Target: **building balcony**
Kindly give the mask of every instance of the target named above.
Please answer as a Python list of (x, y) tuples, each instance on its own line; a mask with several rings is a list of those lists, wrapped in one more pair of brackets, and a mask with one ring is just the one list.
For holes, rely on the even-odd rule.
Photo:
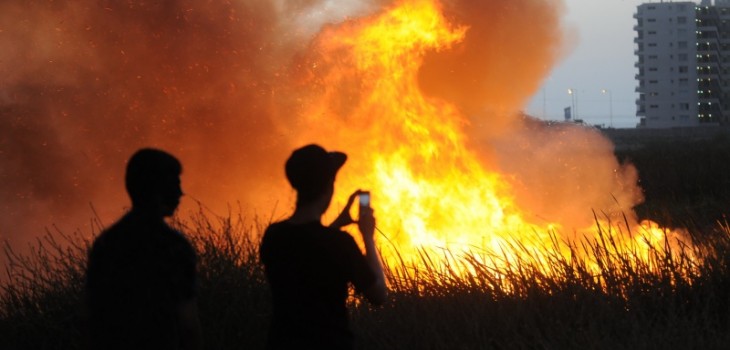
[(694, 46), (696, 46), (699, 51), (700, 49), (701, 48), (714, 48), (716, 51), (721, 45), (719, 39), (715, 38), (705, 38), (703, 39), (697, 39), (697, 44)]
[(719, 46), (707, 47), (702, 46), (698, 46), (696, 51), (697, 51), (698, 54), (710, 54), (719, 52)]
[(636, 116), (646, 116), (646, 110), (643, 108), (639, 108), (641, 109), (637, 109), (636, 114)]
[(702, 68), (706, 68), (709, 67), (709, 69), (718, 69), (720, 65), (716, 57), (711, 57), (713, 58), (705, 58), (697, 59), (697, 67), (698, 69)]
[[(718, 64), (717, 63), (713, 64), (705, 63), (697, 66), (697, 74), (700, 75), (719, 75), (721, 71)], [(709, 66), (711, 68), (706, 68)]]
[(697, 73), (700, 74), (704, 74), (715, 75), (720, 74), (721, 70), (718, 63), (716, 62), (708, 62), (706, 63), (698, 63), (697, 66)]
[(719, 36), (719, 32), (717, 28), (717, 27), (712, 26), (714, 27), (703, 29), (705, 30), (698, 30), (697, 37), (698, 38), (704, 38), (715, 37), (715, 38)]
[[(701, 31), (703, 33), (716, 33), (718, 32), (718, 28), (717, 23), (711, 20), (703, 20), (696, 26), (698, 27), (698, 31)], [(699, 28), (704, 28), (701, 30), (699, 30)]]
[(703, 79), (712, 79), (714, 80), (719, 79), (720, 75), (721, 74), (715, 73), (702, 73), (698, 72), (697, 74), (698, 78)]
[[(717, 49), (703, 49), (697, 48), (697, 54), (702, 55), (711, 54), (715, 54), (719, 52), (719, 50)], [(698, 62), (699, 62), (704, 59), (702, 58), (698, 58)]]
[(713, 105), (721, 106), (720, 105), (720, 98), (716, 96), (712, 97), (705, 97), (699, 96), (698, 98), (698, 102), (701, 103), (710, 103)]
[(697, 40), (698, 44), (696, 45), (698, 48), (703, 46), (710, 47), (714, 47), (716, 50), (720, 45), (720, 40), (717, 38), (698, 38)]

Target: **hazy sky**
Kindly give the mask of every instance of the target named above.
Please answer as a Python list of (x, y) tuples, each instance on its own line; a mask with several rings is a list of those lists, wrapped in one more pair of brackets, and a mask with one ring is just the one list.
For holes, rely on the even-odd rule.
[[(567, 8), (565, 24), (569, 36), (568, 51), (562, 61), (553, 70), (526, 109), (529, 114), (544, 119), (563, 120), (563, 109), (571, 105), (571, 97), (567, 92), (570, 87), (577, 91), (577, 106), (578, 118), (583, 119), (590, 124), (610, 125), (609, 110), (613, 106), (613, 127), (634, 127), (639, 119), (635, 116), (637, 95), (634, 91), (636, 86), (635, 75), (638, 71), (634, 66), (636, 60), (634, 54), (635, 46), (633, 41), (635, 36), (633, 28), (635, 24), (634, 14), (638, 5), (642, 3), (660, 1), (624, 0), (565, 0)], [(602, 89), (611, 90), (612, 104), (608, 94), (601, 94)]]

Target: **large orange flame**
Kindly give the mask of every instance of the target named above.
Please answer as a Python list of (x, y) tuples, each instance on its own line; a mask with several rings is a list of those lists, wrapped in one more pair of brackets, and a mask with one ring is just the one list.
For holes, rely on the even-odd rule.
[[(422, 252), (475, 252), (502, 256), (501, 262), (490, 262), (502, 266), (520, 258), (519, 254), (507, 248), (517, 246), (534, 261), (556, 244), (552, 231), (573, 230), (557, 222), (530, 222), (515, 203), (510, 181), (483, 161), (483, 156), (470, 146), (467, 131), (471, 123), (456, 106), (441, 99), (426, 96), (419, 85), (419, 73), (427, 53), (452, 49), (464, 39), (469, 27), (452, 24), (443, 16), (440, 3), (432, 0), (406, 0), (380, 14), (367, 19), (325, 29), (313, 49), (319, 54), (308, 63), (312, 75), (306, 80), (315, 87), (317, 97), (306, 101), (305, 124), (318, 126), (313, 132), (301, 131), (306, 137), (326, 138), (326, 145), (349, 151), (352, 159), (339, 178), (339, 189), (365, 188), (373, 190), (373, 201), (377, 214), (379, 228), (392, 245), (382, 244), (386, 259), (404, 259), (412, 263), (424, 258)], [(663, 230), (646, 222), (650, 235), (638, 235), (624, 242), (633, 245), (650, 237), (654, 244), (663, 242)], [(569, 247), (559, 240), (557, 249), (564, 254), (570, 254)], [(598, 229), (581, 227), (590, 236), (596, 236)], [(349, 193), (340, 193), (341, 200)]]

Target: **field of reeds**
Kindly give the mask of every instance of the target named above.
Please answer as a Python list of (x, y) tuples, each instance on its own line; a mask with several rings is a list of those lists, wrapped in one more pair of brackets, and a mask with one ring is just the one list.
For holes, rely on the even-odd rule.
[[(557, 253), (548, 255), (547, 266), (528, 259), (496, 272), (467, 255), (461, 260), (475, 272), (468, 278), (460, 277), (444, 269), (423, 264), (407, 275), (389, 274), (390, 300), (384, 307), (372, 308), (354, 299), (351, 306), (352, 326), (357, 338), (357, 348), (370, 349), (730, 349), (730, 226), (723, 220), (724, 204), (730, 196), (730, 146), (724, 141), (687, 144), (657, 144), (619, 154), (620, 159), (630, 159), (638, 166), (648, 201), (639, 208), (639, 214), (671, 225), (688, 227), (695, 245), (669, 251), (657, 248), (645, 263), (637, 263), (631, 252), (616, 250), (610, 228), (603, 228), (603, 239), (576, 243), (572, 249), (588, 254), (595, 267), (589, 267), (584, 260), (567, 258)], [(270, 312), (269, 293), (257, 255), (258, 239), (267, 222), (238, 216), (216, 217), (201, 211), (175, 221), (198, 249), (200, 280), (199, 307), (207, 349), (263, 349)], [(85, 314), (82, 301), (82, 288), (86, 251), (91, 241), (82, 234), (48, 233), (30, 253), (16, 254), (12, 246), (4, 249), (11, 262), (0, 295), (0, 349), (83, 349), (85, 345)], [(394, 272), (410, 266), (390, 266)]]

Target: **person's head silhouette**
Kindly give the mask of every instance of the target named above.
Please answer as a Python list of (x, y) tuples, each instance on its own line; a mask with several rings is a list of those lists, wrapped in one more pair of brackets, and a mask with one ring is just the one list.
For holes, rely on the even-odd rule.
[(288, 181), (297, 192), (297, 205), (308, 205), (320, 200), (323, 207), (321, 211), (325, 211), (329, 205), (333, 193), (335, 177), (338, 171), (347, 159), (346, 154), (339, 152), (328, 152), (320, 146), (315, 144), (310, 144), (295, 150), (288, 159), (285, 166), (285, 170)]
[(126, 170), (125, 185), (132, 202), (133, 210), (142, 211), (161, 217), (171, 216), (179, 204), (182, 194), (180, 179), (180, 175), (182, 171), (182, 165), (174, 156), (161, 150), (146, 148), (138, 151), (130, 158)]

